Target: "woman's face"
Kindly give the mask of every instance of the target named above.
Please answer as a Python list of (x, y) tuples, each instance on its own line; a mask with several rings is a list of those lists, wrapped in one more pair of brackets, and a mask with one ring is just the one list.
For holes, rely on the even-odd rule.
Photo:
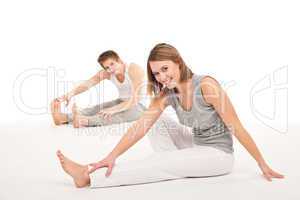
[(176, 87), (180, 80), (180, 74), (179, 65), (170, 60), (165, 60), (167, 61), (150, 61), (150, 67), (152, 71), (152, 73), (156, 80), (164, 86), (162, 87), (167, 87), (168, 89), (172, 89)]
[(102, 64), (105, 70), (109, 72), (110, 73), (114, 74), (118, 74), (122, 73), (122, 64), (121, 62), (111, 58), (109, 58), (105, 60)]

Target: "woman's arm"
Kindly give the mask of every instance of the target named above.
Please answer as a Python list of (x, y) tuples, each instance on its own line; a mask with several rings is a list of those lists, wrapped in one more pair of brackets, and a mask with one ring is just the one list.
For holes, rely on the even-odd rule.
[(132, 91), (131, 98), (128, 100), (109, 108), (103, 110), (103, 112), (109, 112), (112, 114), (113, 114), (127, 110), (134, 106), (139, 102), (140, 98), (140, 91), (146, 85), (143, 85), (144, 81), (144, 73), (143, 69), (139, 66), (133, 63), (132, 62), (129, 66), (128, 73), (131, 81), (132, 87)]
[(269, 180), (272, 178), (283, 178), (283, 176), (275, 172), (271, 169), (268, 166), (257, 146), (252, 138), (247, 131), (243, 126), (240, 121), (230, 100), (225, 91), (221, 87), (217, 81), (211, 77), (207, 76), (202, 79), (201, 84), (201, 88), (204, 99), (207, 103), (212, 105), (222, 119), (226, 126), (230, 128), (232, 132), (238, 140), (246, 149), (250, 154), (257, 162), (259, 166), (263, 172), (264, 176)]
[(152, 102), (148, 109), (145, 111), (141, 118), (136, 121), (127, 131), (115, 148), (113, 149), (109, 155), (110, 156), (112, 156), (116, 158), (118, 157), (126, 151), (143, 137), (148, 131), (159, 117), (163, 111), (159, 106), (159, 102)]
[(103, 167), (107, 167), (108, 169), (105, 176), (109, 176), (111, 174), (114, 163), (117, 158), (131, 147), (137, 142), (144, 136), (159, 117), (165, 108), (166, 107), (165, 103), (165, 99), (159, 98), (153, 100), (150, 104), (149, 108), (145, 111), (141, 118), (134, 123), (127, 131), (116, 146), (114, 148), (108, 155), (108, 156), (99, 162), (90, 164), (93, 167), (89, 170), (91, 174), (95, 170)]

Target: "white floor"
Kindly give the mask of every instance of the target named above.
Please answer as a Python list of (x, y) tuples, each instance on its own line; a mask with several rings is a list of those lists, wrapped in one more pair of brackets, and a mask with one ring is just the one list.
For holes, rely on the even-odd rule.
[[(273, 168), (286, 175), (286, 179), (267, 182), (261, 177), (259, 169), (254, 161), (240, 145), (235, 140), (235, 153), (236, 161), (233, 173), (225, 176), (205, 178), (197, 178), (168, 181), (156, 183), (100, 189), (76, 189), (73, 185), (71, 180), (61, 169), (55, 155), (56, 150), (60, 149), (69, 157), (81, 163), (89, 163), (101, 159), (115, 144), (130, 124), (124, 124), (119, 131), (119, 126), (99, 128), (74, 129), (70, 126), (56, 127), (52, 125), (49, 117), (33, 117), (23, 120), (5, 123), (0, 129), (1, 138), (0, 155), (1, 161), (0, 200), (23, 199), (39, 200), (70, 199), (138, 199), (181, 199), (235, 199), (252, 200), (257, 198), (262, 199), (281, 199), (296, 200), (300, 199), (299, 184), (300, 175), (299, 171), (300, 167), (299, 155), (300, 151), (300, 127), (290, 126), (288, 134), (280, 134), (260, 125), (253, 126), (248, 128), (267, 160)], [(135, 146), (122, 156), (120, 160), (138, 159), (150, 154), (152, 151), (146, 136)]]

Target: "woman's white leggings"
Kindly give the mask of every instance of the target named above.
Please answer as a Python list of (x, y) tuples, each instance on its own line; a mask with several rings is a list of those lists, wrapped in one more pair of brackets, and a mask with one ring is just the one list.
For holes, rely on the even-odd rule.
[(105, 177), (105, 175), (107, 168), (101, 168), (90, 174), (90, 186), (91, 188), (116, 186), (138, 184), (185, 178), (192, 177), (203, 177), (223, 175), (230, 173), (233, 167), (233, 163), (234, 159), (233, 154), (225, 152), (209, 146), (201, 146), (193, 144), (193, 137), (191, 131), (187, 128), (167, 117), (162, 115), (149, 131), (147, 134), (150, 140), (151, 145), (155, 152), (150, 156), (141, 160), (116, 163), (113, 169), (112, 173), (109, 177)]

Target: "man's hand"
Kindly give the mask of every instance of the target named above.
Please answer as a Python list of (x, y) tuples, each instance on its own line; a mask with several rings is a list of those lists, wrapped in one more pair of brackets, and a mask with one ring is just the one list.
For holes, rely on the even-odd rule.
[(111, 119), (112, 115), (116, 113), (116, 111), (110, 110), (100, 110), (102, 111), (98, 112), (98, 115), (104, 119), (110, 121), (111, 121)]
[(67, 107), (72, 97), (72, 95), (70, 94), (66, 94), (56, 99), (61, 102), (62, 102), (66, 101), (66, 105)]

